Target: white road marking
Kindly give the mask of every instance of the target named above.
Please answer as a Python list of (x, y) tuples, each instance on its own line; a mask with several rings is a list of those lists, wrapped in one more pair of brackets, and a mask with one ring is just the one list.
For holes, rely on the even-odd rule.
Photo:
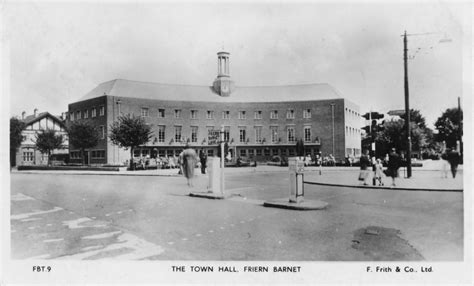
[(36, 228), (37, 227), (28, 227), (28, 229), (32, 230)]
[(107, 214), (104, 216), (108, 216), (107, 217), (111, 215), (112, 214)]
[(175, 243), (173, 242), (168, 242), (169, 245), (173, 245)]
[(82, 248), (81, 250), (84, 251), (94, 250), (103, 248), (105, 246), (99, 245), (94, 245), (96, 246), (91, 246)]
[(19, 193), (14, 195), (13, 195), (10, 197), (12, 201), (22, 201), (31, 200), (35, 200), (35, 199), (29, 196), (27, 196), (21, 193)]
[(189, 239), (185, 238), (182, 238), (183, 241), (187, 241)]
[(116, 232), (103, 233), (95, 235), (85, 236), (81, 238), (83, 239), (99, 239), (111, 237), (117, 234), (119, 234), (123, 232), (121, 231), (114, 231)]
[(26, 218), (28, 219), (23, 219), (19, 221), (25, 222), (32, 221), (40, 220), (43, 218)]
[(197, 237), (203, 236), (200, 234), (196, 234), (196, 238)]
[(38, 215), (55, 212), (63, 210), (62, 208), (58, 207), (54, 207), (53, 209), (44, 211), (35, 211), (30, 213), (26, 213), (15, 215), (11, 215), (10, 218), (12, 220), (19, 220), (28, 218), (31, 216)]
[(213, 230), (209, 230), (209, 233), (213, 233), (214, 231)]
[(75, 213), (71, 211), (70, 213), (69, 211), (69, 214), (73, 214)]
[(65, 238), (61, 238), (57, 239), (53, 239), (43, 240), (44, 243), (57, 242), (65, 240), (63, 239)]
[(123, 233), (117, 237), (118, 243), (111, 244), (102, 249), (91, 251), (84, 252), (66, 256), (55, 258), (61, 260), (73, 259), (78, 260), (87, 259), (92, 257), (98, 254), (104, 253), (112, 250), (129, 248), (135, 250), (130, 253), (119, 255), (112, 257), (105, 257), (101, 259), (108, 260), (136, 260), (158, 255), (164, 252), (164, 249), (160, 246), (150, 243), (134, 235), (126, 233)]
[(52, 226), (52, 224), (48, 224), (45, 226)]
[(223, 230), (226, 228), (221, 226), (220, 229)]
[(118, 211), (117, 214), (121, 214), (122, 212), (123, 211)]
[(41, 260), (50, 258), (50, 254), (45, 254), (37, 256), (26, 258), (28, 259), (37, 260)]
[(91, 219), (84, 217), (85, 218), (80, 218), (75, 220), (65, 221), (61, 222), (64, 224), (62, 225), (67, 225), (70, 229), (74, 229), (88, 227), (86, 226), (80, 226), (79, 224), (83, 223), (84, 222), (91, 221)]

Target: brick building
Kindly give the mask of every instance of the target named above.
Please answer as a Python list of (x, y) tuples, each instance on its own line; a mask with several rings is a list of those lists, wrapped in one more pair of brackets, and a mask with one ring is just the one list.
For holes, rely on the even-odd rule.
[[(87, 151), (91, 164), (121, 164), (130, 158), (129, 152), (114, 146), (107, 135), (111, 124), (122, 114), (132, 114), (143, 117), (152, 127), (153, 137), (148, 144), (136, 149), (134, 156), (171, 156), (179, 154), (186, 142), (197, 149), (205, 149), (210, 156), (217, 154), (218, 146), (209, 140), (209, 131), (224, 128), (226, 140), (233, 159), (237, 157), (251, 157), (259, 161), (266, 161), (276, 154), (285, 157), (294, 155), (296, 141), (301, 138), (305, 143), (306, 153), (311, 154), (321, 151), (324, 157), (332, 153), (338, 162), (348, 155), (359, 156), (361, 143), (360, 118), (359, 107), (341, 96), (334, 88), (327, 84), (313, 84), (278, 86), (240, 87), (234, 85), (229, 72), (229, 54), (221, 51), (218, 55), (218, 74), (212, 86), (197, 86), (154, 83), (117, 79), (100, 84), (77, 102), (69, 104), (68, 121), (88, 120), (100, 128), (101, 140), (97, 146)], [(80, 153), (74, 146), (70, 146), (70, 157), (72, 162), (80, 160)]]

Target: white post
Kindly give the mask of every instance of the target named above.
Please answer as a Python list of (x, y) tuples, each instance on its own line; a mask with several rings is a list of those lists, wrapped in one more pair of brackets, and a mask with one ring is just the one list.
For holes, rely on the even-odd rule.
[(222, 124), (221, 129), (221, 142), (220, 146), (221, 150), (221, 175), (220, 180), (221, 178), (221, 185), (220, 183), (221, 189), (220, 187), (222, 195), (224, 195), (225, 184), (224, 175), (225, 162), (224, 145), (224, 127)]

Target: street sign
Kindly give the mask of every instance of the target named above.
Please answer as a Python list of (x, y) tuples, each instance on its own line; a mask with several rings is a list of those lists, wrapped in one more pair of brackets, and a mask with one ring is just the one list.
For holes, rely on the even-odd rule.
[(217, 144), (219, 141), (220, 131), (218, 130), (208, 130), (208, 137), (209, 141), (208, 144), (210, 145)]
[(405, 110), (392, 110), (388, 112), (389, 115), (394, 116), (403, 116), (405, 114)]

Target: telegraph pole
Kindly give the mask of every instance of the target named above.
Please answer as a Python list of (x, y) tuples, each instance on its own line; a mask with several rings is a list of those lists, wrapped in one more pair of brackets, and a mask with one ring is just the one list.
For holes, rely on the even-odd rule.
[(407, 45), (407, 34), (405, 30), (404, 37), (404, 82), (405, 104), (405, 114), (406, 120), (405, 125), (406, 123), (407, 142), (408, 146), (407, 147), (407, 178), (410, 178), (412, 174), (411, 157), (411, 141), (410, 118), (409, 97), (408, 74), (408, 63), (407, 50), (408, 52)]

